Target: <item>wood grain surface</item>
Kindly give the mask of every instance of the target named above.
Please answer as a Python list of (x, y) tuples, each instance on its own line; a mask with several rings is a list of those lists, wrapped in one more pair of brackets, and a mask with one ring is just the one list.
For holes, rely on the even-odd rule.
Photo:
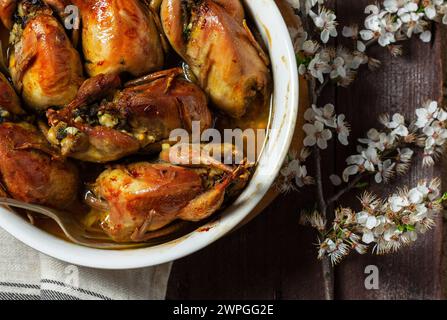
[[(174, 264), (168, 291), (168, 299), (323, 299), (321, 267), (316, 258), (315, 235), (312, 230), (299, 226), (299, 212), (304, 207), (314, 205), (314, 196), (309, 191), (281, 196), (248, 225), (205, 249)], [(380, 58), (383, 62), (382, 67), (374, 73), (362, 71), (354, 85), (346, 89), (328, 89), (323, 100), (334, 102), (338, 112), (345, 113), (352, 126), (352, 137), (359, 138), (369, 128), (378, 126), (377, 116), (382, 113), (400, 112), (410, 117), (414, 114), (414, 109), (428, 99), (441, 100), (443, 79), (441, 42), (445, 42), (444, 34), (435, 29), (435, 36), (431, 44), (424, 44), (415, 39), (404, 46), (405, 54), (399, 58), (393, 58), (382, 48), (373, 49), (372, 56)], [(337, 299), (439, 299), (443, 297), (442, 282), (442, 246), (443, 220), (441, 216), (437, 219), (437, 227), (418, 240), (417, 244), (391, 256), (353, 255), (335, 270), (335, 294)], [(441, 166), (422, 171), (420, 158), (409, 175), (386, 187), (373, 187), (373, 191), (383, 195), (399, 186), (416, 184), (419, 180), (441, 175)], [(344, 24), (362, 21), (364, 8), (371, 0), (340, 0), (334, 3), (340, 21)], [(355, 149), (338, 147), (324, 153), (326, 171), (336, 170), (340, 171), (345, 167), (344, 160)], [(365, 290), (365, 268), (368, 264), (379, 268), (379, 290)], [(343, 199), (343, 204), (350, 204), (357, 195), (353, 193)], [(276, 0), (282, 10), (286, 9), (285, 0)], [(331, 192), (330, 184), (326, 183), (327, 192)]]

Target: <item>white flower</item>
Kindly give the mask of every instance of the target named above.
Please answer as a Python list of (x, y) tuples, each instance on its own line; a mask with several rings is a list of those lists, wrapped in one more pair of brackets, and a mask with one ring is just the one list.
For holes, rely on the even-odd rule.
[(372, 128), (374, 129), (370, 129), (367, 133), (367, 139), (358, 139), (359, 142), (367, 145), (374, 146), (376, 146), (373, 144), (379, 140), (380, 132), (376, 129)]
[(386, 32), (382, 34), (381, 35), (379, 38), (378, 43), (383, 47), (387, 46), (392, 43), (396, 42), (395, 36), (394, 33), (388, 32)]
[(300, 220), (300, 224), (305, 225), (309, 225), (316, 229), (320, 231), (324, 231), (326, 227), (327, 221), (318, 211), (314, 211), (311, 213), (304, 211), (301, 215)]
[(399, 136), (404, 137), (408, 136), (409, 132), (407, 127), (405, 125), (405, 119), (401, 114), (397, 113), (393, 115), (392, 119), (393, 120), (385, 125), (389, 128), (393, 129), (392, 134)]
[(307, 32), (305, 32), (302, 28), (288, 27), (289, 32), (292, 40), (293, 40), (293, 44), (294, 50), (297, 53), (303, 50), (303, 47), (306, 40), (308, 36)]
[(387, 134), (383, 132), (379, 132), (379, 131), (375, 129), (372, 129), (368, 131), (367, 135), (368, 139), (359, 139), (358, 141), (361, 143), (368, 145), (368, 147), (372, 147), (378, 149), (379, 151), (383, 151), (392, 147), (395, 142), (396, 138), (397, 137), (393, 134)]
[[(420, 19), (421, 20), (409, 21), (411, 22), (405, 24), (407, 38), (411, 38), (413, 34), (420, 34), (425, 32), (423, 31), (426, 31), (428, 25), (427, 21)], [(431, 38), (431, 31), (429, 35), (426, 32), (422, 37), (423, 39), (427, 39), (430, 35), (430, 40)]]
[(343, 46), (339, 46), (336, 53), (337, 57), (341, 57), (343, 60), (345, 65), (346, 73), (349, 73), (350, 69), (357, 70), (362, 64), (366, 64), (367, 62), (367, 57), (365, 60), (365, 55), (364, 55), (359, 52), (354, 52), (354, 54)]
[(368, 247), (368, 246), (358, 243), (354, 243), (356, 244), (353, 244), (354, 248), (357, 252), (358, 253), (362, 255), (367, 253)]
[(319, 250), (318, 259), (322, 259), (327, 253), (331, 253), (335, 251), (337, 248), (335, 242), (328, 238), (327, 238), (319, 245), (320, 249)]
[(315, 26), (321, 30), (321, 34), (320, 38), (323, 43), (327, 43), (330, 37), (335, 37), (338, 35), (336, 27), (337, 26), (336, 15), (332, 11), (327, 9), (321, 6), (317, 15), (312, 11), (308, 12), (312, 18), (314, 22)]
[(383, 3), (384, 9), (391, 13), (396, 13), (399, 9), (400, 6), (399, 6), (397, 1), (395, 0), (385, 0)]
[(350, 250), (350, 246), (342, 241), (343, 240), (337, 240), (336, 249), (328, 254), (329, 257), (333, 266), (339, 263), (343, 258), (349, 254)]
[(363, 211), (356, 213), (356, 218), (357, 222), (361, 225), (365, 225), (368, 217), (369, 217), (369, 216), (368, 212), (364, 211)]
[(438, 179), (433, 179), (428, 185), (429, 194), (428, 195), (429, 200), (432, 201), (436, 200), (440, 195), (441, 194), (440, 187), (440, 180)]
[[(369, 244), (375, 243), (373, 251), (378, 254), (384, 254), (394, 252), (400, 248), (417, 240), (418, 233), (423, 233), (435, 225), (433, 218), (443, 207), (436, 203), (439, 198), (439, 188), (441, 184), (439, 179), (434, 179), (429, 184), (425, 181), (421, 182), (414, 188), (409, 191), (403, 191), (388, 198), (385, 202), (371, 194), (364, 195), (360, 200), (364, 210), (357, 213), (348, 208), (341, 208), (337, 210), (335, 220), (327, 239), (320, 243), (320, 257), (327, 254), (333, 262), (338, 262), (353, 249), (362, 254), (366, 252)], [(437, 190), (431, 200), (429, 197), (433, 190)]]
[(374, 5), (369, 5), (365, 7), (364, 13), (367, 14), (376, 15), (378, 14), (380, 10), (378, 6)]
[(428, 213), (429, 213), (428, 209), (423, 203), (416, 206), (416, 211), (410, 214), (409, 217), (410, 221), (408, 222), (411, 224), (415, 224), (422, 221), (423, 220), (428, 217)]
[(402, 149), (398, 149), (398, 160), (403, 163), (406, 163), (411, 162), (412, 158), (414, 154), (414, 151), (409, 148), (406, 148)]
[(300, 64), (299, 68), (298, 69), (299, 75), (303, 76), (304, 75), (308, 72), (306, 71), (308, 71), (306, 66), (304, 65), (306, 64)]
[(322, 83), (324, 82), (324, 74), (329, 74), (332, 70), (330, 66), (328, 61), (325, 56), (318, 53), (314, 57), (309, 64), (308, 69), (312, 76), (316, 78)]
[(295, 159), (288, 163), (288, 164), (285, 168), (281, 170), (281, 174), (285, 177), (288, 177), (293, 176), (295, 180), (296, 185), (301, 188), (305, 186), (306, 184), (307, 173), (307, 169), (306, 166), (302, 166), (300, 162), (300, 161)]
[(430, 5), (429, 5), (424, 8), (424, 12), (427, 18), (431, 20), (434, 20), (436, 18), (437, 14), (435, 6), (432, 4)]
[[(374, 5), (370, 5), (365, 8), (365, 13), (370, 15), (365, 19), (365, 21), (364, 25), (366, 29), (372, 31), (374, 36), (375, 31), (376, 32), (380, 32), (382, 30), (383, 26), (383, 17), (388, 13), (384, 11), (380, 11), (379, 7), (378, 7)], [(370, 40), (368, 39), (363, 39), (366, 40)]]
[(386, 161), (378, 163), (378, 171), (376, 175), (375, 174), (375, 179), (376, 183), (388, 182), (388, 181), (393, 175), (393, 171), (396, 165), (397, 164), (393, 163), (390, 159), (387, 159)]
[(366, 45), (361, 41), (357, 41), (357, 50), (360, 52), (365, 52), (366, 50)]
[(362, 242), (366, 244), (370, 244), (375, 241), (375, 238), (373, 232), (370, 232), (372, 231), (365, 229), (367, 230), (364, 230), (362, 238)]
[(323, 123), (328, 127), (332, 128), (336, 128), (335, 109), (334, 105), (332, 104), (327, 104), (322, 108), (318, 108), (314, 105), (313, 104), (312, 108), (316, 115), (315, 114), (315, 119)]
[(308, 40), (304, 42), (302, 46), (302, 50), (303, 50), (305, 54), (309, 55), (313, 55), (317, 52), (320, 47), (320, 46), (316, 41)]
[(344, 114), (340, 114), (337, 118), (337, 126), (336, 130), (338, 134), (338, 139), (341, 144), (346, 146), (350, 144), (349, 143), (348, 138), (350, 134), (350, 130), (347, 123), (345, 122), (345, 118), (346, 118)]
[(405, 197), (395, 195), (395, 196), (390, 197), (389, 202), (390, 207), (392, 211), (396, 213), (401, 211), (402, 209), (406, 207), (410, 204), (407, 198)]
[(416, 12), (418, 9), (418, 4), (412, 1), (407, 1), (403, 6), (398, 9), (397, 14), (403, 23), (408, 23), (412, 21), (416, 21), (419, 20), (419, 16)]
[(312, 107), (307, 109), (305, 113), (304, 114), (304, 118), (307, 122), (311, 123), (315, 122), (317, 114), (315, 111), (316, 107), (315, 105), (312, 105)]
[(417, 232), (413, 231), (409, 231), (411, 232), (407, 232), (408, 238), (409, 236), (410, 241), (414, 242), (418, 239), (418, 235)]
[(372, 5), (368, 6), (365, 10), (365, 13), (370, 14), (365, 20), (365, 30), (360, 30), (360, 35), (364, 41), (368, 41), (374, 39), (378, 39), (378, 43), (384, 47), (396, 42), (396, 37), (395, 33), (400, 29), (402, 25), (402, 21), (399, 19), (394, 19), (389, 11), (394, 11), (396, 9), (394, 1), (388, 1), (386, 2), (388, 10), (380, 10), (378, 6)]
[(419, 185), (415, 188), (419, 191), (418, 192), (422, 194), (423, 198), (427, 197), (432, 191), (428, 186), (427, 188), (427, 183), (428, 182), (424, 181), (417, 184)]
[(432, 155), (433, 155), (433, 151), (429, 150), (425, 152), (423, 159), (423, 166), (426, 167), (430, 167), (434, 165), (435, 164), (435, 160)]
[(421, 108), (416, 110), (417, 120), (415, 124), (418, 128), (423, 128), (432, 123), (436, 116), (436, 113), (438, 109), (438, 103), (435, 101), (429, 101)]
[(347, 74), (345, 66), (345, 62), (343, 58), (342, 57), (339, 57), (335, 58), (332, 64), (332, 70), (330, 74), (330, 78), (333, 79), (340, 77), (344, 78)]
[(447, 131), (440, 122), (436, 121), (434, 121), (431, 125), (424, 128), (423, 133), (427, 136), (425, 149), (430, 149), (435, 146), (443, 146), (445, 143), (447, 139)]
[(386, 132), (381, 132), (379, 135), (379, 139), (375, 144), (375, 146), (378, 150), (383, 151), (384, 151), (391, 148), (394, 144), (396, 139), (396, 136), (391, 133), (389, 134), (384, 133)]
[(374, 32), (373, 32), (370, 30), (361, 30), (360, 33), (361, 38), (365, 41), (368, 41), (374, 38)]
[(444, 110), (440, 108), (439, 108), (436, 114), (436, 119), (442, 122), (446, 121), (447, 119), (447, 112)]
[(396, 158), (397, 163), (396, 166), (396, 172), (399, 174), (403, 174), (407, 173), (410, 167), (410, 165), (414, 152), (414, 151), (409, 148), (405, 148), (403, 149), (397, 149), (398, 154)]
[(304, 124), (303, 128), (307, 136), (304, 140), (304, 145), (308, 147), (314, 146), (315, 144), (321, 149), (326, 149), (328, 145), (327, 146), (327, 141), (332, 138), (332, 133), (329, 129), (325, 129), (324, 124), (318, 121), (313, 124)]
[(395, 240), (395, 237), (401, 234), (402, 234), (402, 232), (398, 230), (396, 226), (391, 226), (393, 227), (388, 228), (385, 232), (383, 236), (384, 238), (384, 240), (389, 242)]
[(346, 161), (349, 166), (344, 170), (343, 175), (343, 180), (347, 183), (349, 180), (349, 176), (356, 175), (357, 173), (361, 173), (366, 171), (373, 172), (375, 171), (375, 166), (379, 161), (377, 151), (375, 148), (369, 147), (369, 148), (361, 153), (361, 154), (348, 157)]
[(357, 213), (356, 218), (357, 222), (364, 227), (370, 230), (374, 229), (376, 227), (380, 224), (380, 222), (377, 218), (377, 217), (371, 215), (367, 212), (364, 211)]
[(413, 204), (421, 204), (424, 200), (425, 196), (423, 190), (419, 190), (419, 188), (414, 188), (409, 191), (408, 196), (409, 201)]

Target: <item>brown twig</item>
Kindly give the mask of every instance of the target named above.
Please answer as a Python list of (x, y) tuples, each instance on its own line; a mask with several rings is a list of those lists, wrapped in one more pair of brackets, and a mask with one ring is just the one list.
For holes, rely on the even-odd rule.
[[(321, 154), (317, 145), (314, 149), (314, 156), (316, 171), (316, 177), (317, 193), (319, 210), (324, 217), (327, 217), (327, 206), (324, 195), (324, 192), (321, 163)], [(329, 257), (324, 257), (322, 263), (323, 283), (324, 295), (326, 300), (335, 300), (334, 289), (334, 270)], [(312, 98), (312, 104), (317, 106), (318, 99), (321, 95), (324, 89), (330, 81), (328, 77), (317, 89), (317, 84), (315, 78), (310, 79), (309, 93)], [(311, 23), (306, 15), (303, 15), (302, 20), (303, 25), (308, 32), (311, 32)], [(305, 1), (301, 1), (301, 10), (304, 12)]]
[(319, 149), (317, 145), (314, 149), (315, 167), (316, 172), (315, 177), (316, 184), (317, 190), (318, 205), (320, 213), (325, 217), (326, 217), (327, 211), (327, 204), (325, 200), (324, 191), (322, 172), (321, 163), (321, 154)]
[(327, 201), (327, 206), (330, 206), (337, 202), (342, 196), (349, 192), (361, 181), (364, 176), (363, 174), (358, 174), (355, 178), (346, 185), (346, 187), (345, 187), (339, 191)]
[[(327, 218), (327, 204), (325, 200), (324, 191), (322, 171), (321, 162), (321, 153), (319, 147), (315, 145), (314, 152), (314, 159), (315, 163), (316, 175), (315, 179), (317, 188), (317, 194), (318, 204), (319, 210), (323, 217)], [(334, 270), (329, 257), (324, 257), (322, 261), (323, 285), (324, 291), (324, 295), (326, 300), (335, 300), (334, 291)], [(309, 87), (310, 93), (312, 97), (312, 103), (316, 105), (321, 94), (324, 88), (330, 81), (323, 82), (317, 90), (316, 83), (315, 79), (312, 79)]]
[(335, 286), (334, 277), (334, 269), (328, 256), (322, 259), (323, 278), (325, 297), (326, 300), (333, 300), (335, 299), (334, 290)]
[[(327, 218), (327, 204), (325, 200), (322, 174), (321, 161), (321, 154), (317, 145), (314, 149), (314, 155), (316, 171), (316, 178), (317, 194), (319, 211), (323, 217)], [(328, 256), (322, 259), (322, 265), (323, 281), (325, 300), (335, 300), (334, 291), (334, 269)]]

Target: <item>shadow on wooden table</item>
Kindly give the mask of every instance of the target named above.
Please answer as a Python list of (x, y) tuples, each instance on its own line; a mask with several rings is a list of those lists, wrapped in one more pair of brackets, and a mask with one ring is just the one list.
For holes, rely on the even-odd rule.
[(279, 197), (261, 216), (254, 219), (251, 223), (193, 256), (179, 261), (175, 263), (170, 282), (167, 299), (322, 299), (320, 267), (316, 259), (316, 248), (310, 244), (316, 241), (314, 232), (299, 225), (299, 210), (305, 203), (305, 193)]

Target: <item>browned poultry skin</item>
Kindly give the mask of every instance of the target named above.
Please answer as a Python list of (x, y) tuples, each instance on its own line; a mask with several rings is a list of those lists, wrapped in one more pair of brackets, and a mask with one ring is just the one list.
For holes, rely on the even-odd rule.
[[(93, 101), (104, 97), (106, 92), (110, 92), (119, 83), (116, 76), (109, 75), (107, 76), (101, 75), (87, 81), (81, 88), (76, 99), (65, 109), (61, 111), (48, 111), (49, 125), (55, 128), (61, 121), (71, 127), (77, 128), (86, 138), (79, 138), (80, 144), (64, 155), (91, 162), (110, 162), (135, 153), (153, 144), (169, 138), (171, 131), (180, 128), (191, 130), (192, 121), (199, 121), (203, 130), (212, 126), (212, 117), (207, 105), (207, 99), (203, 91), (195, 85), (179, 78), (164, 76), (148, 83), (116, 92), (113, 99), (109, 102), (103, 102), (100, 107), (101, 112), (112, 115), (126, 123), (126, 132), (122, 132), (118, 127), (107, 127), (99, 124), (95, 125), (78, 121), (73, 117), (73, 113), (76, 109)], [(82, 140), (88, 139), (87, 144)]]
[(171, 131), (176, 129), (183, 128), (191, 131), (193, 121), (200, 121), (200, 128), (202, 131), (211, 127), (212, 123), (212, 115), (208, 108), (208, 101), (203, 91), (197, 86), (192, 83), (182, 79), (175, 79), (169, 84), (169, 78), (161, 78), (147, 84), (124, 89), (120, 94), (118, 94), (115, 100), (119, 109), (122, 113), (126, 114), (132, 127), (136, 129), (141, 128), (146, 128), (149, 134), (155, 136), (157, 140), (168, 138)]
[(214, 2), (224, 8), (226, 12), (234, 18), (238, 23), (242, 24), (242, 23), (245, 18), (245, 14), (244, 9), (240, 1), (241, 0), (213, 0)]
[(116, 241), (130, 241), (134, 233), (145, 224), (146, 220), (151, 219), (150, 223), (144, 231), (158, 230), (175, 220), (179, 210), (187, 206), (189, 202), (202, 192), (203, 188), (200, 176), (190, 170), (165, 164), (158, 164), (140, 163), (108, 170), (99, 177), (94, 188), (94, 192), (107, 202), (110, 208), (107, 219), (102, 225), (106, 232)]
[(70, 163), (55, 159), (51, 153), (54, 152), (42, 135), (33, 126), (23, 123), (19, 124), (7, 123), (0, 124), (0, 175), (2, 183), (12, 197), (25, 202), (44, 205), (57, 208), (66, 208), (72, 204), (77, 196), (79, 183), (78, 173), (76, 167)]
[(205, 181), (209, 172), (205, 170), (186, 168), (169, 164), (136, 163), (126, 166), (120, 166), (109, 169), (102, 173), (93, 187), (94, 194), (105, 202), (108, 209), (106, 213), (102, 212), (102, 226), (105, 232), (116, 241), (121, 242), (135, 241), (139, 242), (151, 237), (150, 232), (158, 230), (178, 219), (186, 221), (199, 221), (207, 218), (221, 208), (225, 196), (226, 190), (234, 180), (238, 179), (243, 173), (240, 169), (232, 173), (221, 173), (221, 182), (216, 182), (213, 186), (205, 187)]
[(65, 11), (66, 7), (74, 3), (70, 0), (41, 0), (45, 3), (50, 7), (57, 13), (59, 17), (62, 17), (66, 15)]
[[(14, 22), (14, 14), (20, 1), (21, 0), (0, 0), (0, 19), (5, 27), (10, 30), (13, 28)], [(41, 0), (45, 3), (58, 13), (60, 16), (64, 15), (65, 8), (72, 3), (70, 0)]]
[(0, 108), (5, 110), (11, 113), (16, 115), (20, 115), (24, 114), (24, 112), (20, 105), (20, 101), (12, 86), (6, 78), (1, 72), (0, 75)]
[[(202, 88), (209, 94), (214, 105), (218, 108), (234, 118), (239, 118), (246, 114), (248, 109), (267, 107), (271, 92), (271, 77), (268, 65), (268, 59), (244, 23), (244, 12), (239, 0), (223, 1), (201, 0), (197, 1), (187, 0), (164, 0), (161, 7), (161, 14), (162, 24), (168, 39), (175, 50), (183, 57), (199, 80)], [(183, 19), (190, 14), (190, 24)]]
[(160, 32), (157, 28), (155, 21), (155, 15), (143, 1), (135, 0), (75, 0), (72, 2), (80, 8), (82, 20), (82, 41), (87, 71), (90, 76), (95, 76), (102, 73), (113, 73), (118, 74), (126, 71), (134, 76), (139, 76), (160, 69), (164, 63), (164, 53), (161, 41)]
[[(37, 111), (44, 111), (52, 106), (63, 106), (72, 101), (83, 81), (82, 66), (78, 52), (73, 47), (63, 28), (53, 15), (51, 9), (39, 6), (35, 8), (31, 6), (23, 32), (15, 29), (12, 33), (12, 39), (14, 46), (9, 63), (11, 75), (16, 89), (22, 96), (26, 104)], [(17, 23), (16, 29), (21, 28)], [(23, 1), (24, 4), (30, 1)]]
[(88, 147), (85, 149), (82, 148), (78, 151), (74, 150), (69, 156), (73, 158), (88, 162), (105, 163), (118, 160), (136, 153), (141, 149), (138, 140), (127, 134), (116, 130), (100, 126), (95, 127), (85, 126), (77, 126), (81, 131), (87, 135), (88, 139)]

